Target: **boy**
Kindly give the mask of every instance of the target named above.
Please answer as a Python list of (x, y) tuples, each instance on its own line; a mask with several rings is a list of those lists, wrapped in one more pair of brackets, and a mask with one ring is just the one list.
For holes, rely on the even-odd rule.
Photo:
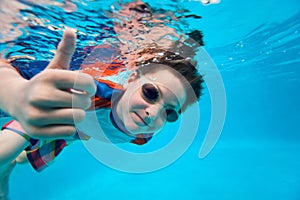
[[(166, 122), (173, 122), (177, 120), (181, 112), (185, 110), (187, 106), (197, 101), (201, 93), (201, 85), (203, 81), (196, 68), (185, 59), (167, 51), (152, 49), (147, 50), (147, 59), (139, 63), (141, 65), (138, 70), (131, 74), (126, 84), (122, 86), (96, 76), (92, 68), (82, 68), (82, 73), (56, 69), (66, 69), (69, 64), (74, 49), (76, 36), (71, 30), (67, 30), (54, 58), (45, 70), (31, 79), (25, 81), (7, 64), (1, 64), (0, 78), (2, 83), (12, 83), (11, 93), (21, 95), (19, 101), (26, 103), (23, 105), (12, 102), (7, 98), (0, 99), (1, 108), (7, 108), (7, 112), (22, 122), (14, 121), (7, 124), (0, 135), (0, 160), (1, 184), (5, 189), (10, 171), (16, 162), (24, 160), (22, 155), (26, 155), (34, 168), (39, 171), (45, 168), (57, 155), (64, 146), (77, 139), (87, 139), (91, 137), (104, 141), (109, 141), (114, 143), (127, 142), (141, 145), (150, 140), (153, 134), (161, 129)], [(84, 113), (86, 109), (95, 110), (98, 118), (96, 123), (100, 123), (105, 133), (105, 137), (97, 132), (93, 132), (88, 112)], [(96, 97), (89, 101), (96, 92)], [(149, 60), (149, 55), (155, 56)], [(21, 154), (25, 148), (26, 154)], [(18, 107), (13, 109), (12, 105)], [(32, 110), (26, 112), (28, 108)], [(96, 81), (91, 78), (93, 76)], [(60, 139), (70, 137), (66, 139)]]
[[(116, 84), (104, 78), (106, 69), (111, 74), (111, 70), (107, 69), (82, 68), (82, 72), (90, 75), (95, 78), (97, 87), (96, 95), (91, 106), (89, 100), (80, 101), (82, 96), (88, 96), (92, 93), (77, 84), (81, 84), (80, 79), (73, 85), (65, 84), (62, 86), (67, 94), (71, 96), (72, 105), (70, 109), (74, 109), (73, 114), (75, 118), (73, 122), (73, 127), (77, 121), (77, 129), (80, 134), (94, 137), (101, 140), (105, 140), (105, 138), (100, 138), (98, 133), (93, 133), (93, 129), (87, 129), (91, 124), (88, 111), (84, 119), (84, 113), (76, 112), (78, 108), (82, 109), (96, 110), (99, 123), (107, 123), (109, 127), (113, 127), (113, 129), (105, 131), (109, 139), (113, 142), (130, 142), (138, 144), (145, 144), (152, 136), (152, 134), (158, 131), (162, 128), (166, 121), (171, 122), (176, 121), (180, 113), (185, 110), (187, 106), (195, 102), (199, 97), (201, 93), (201, 88), (202, 78), (195, 67), (186, 60), (169, 52), (165, 51), (163, 56), (156, 56), (154, 59), (146, 60), (142, 63), (138, 70), (132, 73), (124, 86)], [(39, 139), (47, 138), (47, 140), (51, 139), (52, 135), (45, 135), (41, 132), (34, 134), (23, 129), (22, 125), (16, 121), (12, 121), (5, 126), (3, 131), (2, 138), (6, 135), (10, 139), (14, 134), (16, 138), (11, 140), (11, 146), (6, 142), (7, 147), (1, 147), (0, 155), (4, 155), (0, 161), (0, 163), (6, 163), (13, 160), (22, 150), (30, 144), (33, 146), (37, 143)], [(148, 54), (154, 55), (158, 51), (160, 55), (163, 50), (149, 50)], [(45, 100), (41, 98), (37, 101), (31, 104), (43, 105)], [(103, 76), (99, 78), (98, 71), (103, 71)], [(43, 120), (50, 122), (53, 119), (45, 117)], [(53, 106), (60, 107), (59, 102)], [(109, 111), (102, 112), (98, 112), (106, 109)], [(105, 119), (109, 113), (109, 119)], [(49, 90), (45, 91), (49, 95)], [(51, 91), (51, 96), (55, 95)], [(11, 152), (6, 150), (11, 148)]]

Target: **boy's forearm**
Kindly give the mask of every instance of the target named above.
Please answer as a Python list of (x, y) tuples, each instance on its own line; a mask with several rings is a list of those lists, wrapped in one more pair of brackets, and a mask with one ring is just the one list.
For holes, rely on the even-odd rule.
[(26, 139), (12, 131), (5, 129), (0, 134), (0, 169), (5, 166), (10, 164), (26, 147), (30, 144)]

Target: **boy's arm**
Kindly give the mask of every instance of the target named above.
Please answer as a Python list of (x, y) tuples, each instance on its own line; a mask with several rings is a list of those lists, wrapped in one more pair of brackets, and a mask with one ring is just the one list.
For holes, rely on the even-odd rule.
[[(96, 87), (92, 77), (86, 74), (68, 70), (70, 61), (75, 50), (76, 34), (68, 28), (65, 32), (62, 40), (57, 49), (55, 56), (46, 69), (29, 80), (22, 78), (14, 68), (9, 64), (0, 60), (0, 108), (19, 121), (30, 137), (41, 139), (49, 138), (56, 139), (71, 136), (76, 133), (74, 118), (75, 116), (77, 122), (83, 119), (86, 110), (90, 105), (90, 96), (93, 96), (96, 90)], [(86, 92), (73, 92), (70, 88)]]
[(14, 103), (16, 97), (15, 95), (18, 91), (21, 85), (25, 83), (27, 81), (26, 80), (22, 78), (20, 74), (16, 71), (16, 69), (7, 62), (3, 60), (0, 60), (0, 97), (1, 95), (0, 102), (0, 108), (4, 111), (10, 114), (12, 113), (13, 108), (13, 101)]
[(25, 138), (18, 134), (10, 130), (6, 129), (5, 129), (1, 131), (0, 136), (0, 172), (2, 168), (6, 167), (12, 163), (16, 158), (30, 143)]

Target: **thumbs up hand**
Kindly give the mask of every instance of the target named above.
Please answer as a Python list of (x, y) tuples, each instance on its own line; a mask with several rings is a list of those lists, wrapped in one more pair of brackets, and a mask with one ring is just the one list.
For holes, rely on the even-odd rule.
[(76, 35), (72, 29), (69, 29), (65, 30), (63, 37), (57, 48), (55, 56), (46, 69), (63, 69), (67, 70), (69, 69), (69, 65), (71, 61), (71, 59), (75, 51), (76, 43)]
[(67, 29), (65, 32), (54, 57), (45, 70), (41, 72), (29, 80), (22, 79), (14, 83), (15, 87), (14, 94), (13, 105), (9, 111), (9, 113), (19, 121), (26, 132), (30, 136), (37, 139), (45, 139), (53, 138), (53, 139), (69, 137), (76, 133), (75, 123), (83, 119), (85, 115), (85, 110), (91, 105), (91, 97), (96, 93), (96, 87), (92, 77), (86, 74), (74, 71), (68, 71), (70, 62), (75, 50), (76, 36), (73, 30)]

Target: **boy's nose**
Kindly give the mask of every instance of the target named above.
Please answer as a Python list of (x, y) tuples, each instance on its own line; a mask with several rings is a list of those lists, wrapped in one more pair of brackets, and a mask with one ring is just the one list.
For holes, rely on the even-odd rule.
[(151, 105), (145, 109), (145, 112), (149, 119), (150, 118), (152, 122), (154, 120), (161, 116), (163, 108), (162, 107), (160, 104), (153, 104)]

